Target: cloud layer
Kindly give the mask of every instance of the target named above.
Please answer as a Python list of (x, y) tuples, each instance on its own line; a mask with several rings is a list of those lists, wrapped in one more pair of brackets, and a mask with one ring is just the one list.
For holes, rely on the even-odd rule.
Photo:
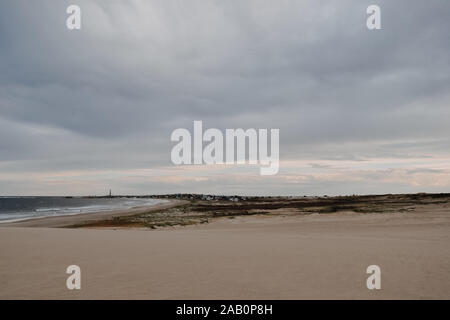
[[(174, 1), (76, 1), (82, 11), (82, 30), (70, 32), (65, 26), (67, 1), (39, 1), (5, 0), (0, 3), (0, 194), (101, 194), (112, 188), (118, 193), (201, 192), (269, 194), (329, 194), (440, 191), (449, 191), (450, 182), (448, 165), (450, 142), (450, 43), (448, 39), (450, 4), (445, 0), (419, 1), (375, 1), (382, 9), (382, 30), (370, 31), (366, 28), (366, 8), (374, 1), (287, 1)], [(260, 178), (258, 169), (251, 167), (174, 167), (170, 162), (170, 133), (177, 128), (192, 128), (193, 120), (202, 120), (206, 127), (225, 128), (279, 128), (281, 168), (278, 177)]]

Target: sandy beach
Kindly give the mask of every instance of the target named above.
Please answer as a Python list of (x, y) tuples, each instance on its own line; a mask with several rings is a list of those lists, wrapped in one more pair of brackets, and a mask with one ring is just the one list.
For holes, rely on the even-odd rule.
[[(172, 227), (153, 230), (139, 228), (123, 229), (87, 228), (69, 229), (48, 227), (58, 225), (63, 220), (72, 223), (81, 218), (74, 216), (23, 222), (14, 226), (0, 226), (0, 299), (450, 299), (450, 207), (448, 202), (417, 206), (411, 212), (361, 213), (345, 211), (328, 214), (290, 215), (278, 210), (278, 214), (269, 216), (259, 215), (219, 218), (206, 224)], [(67, 277), (64, 270), (73, 263), (81, 267), (81, 290), (68, 290), (65, 284)], [(368, 290), (366, 286), (366, 267), (374, 264), (381, 267), (381, 290)]]

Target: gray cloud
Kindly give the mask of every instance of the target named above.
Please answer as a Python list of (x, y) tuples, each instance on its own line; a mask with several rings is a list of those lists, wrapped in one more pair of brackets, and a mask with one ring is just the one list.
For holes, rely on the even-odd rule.
[[(382, 9), (382, 31), (367, 31), (365, 10), (373, 1), (195, 1), (76, 1), (82, 9), (82, 31), (70, 31), (65, 28), (66, 8), (72, 1), (39, 1), (5, 0), (0, 3), (0, 173), (41, 172), (80, 170), (154, 168), (170, 165), (170, 133), (177, 127), (192, 128), (192, 120), (203, 120), (206, 127), (229, 128), (281, 128), (281, 160), (432, 157), (448, 155), (450, 128), (450, 60), (448, 39), (450, 4), (445, 0), (421, 1), (375, 1)], [(10, 180), (0, 180), (0, 192), (21, 193), (24, 184), (14, 187)], [(214, 182), (190, 182), (181, 187), (186, 191), (210, 188)], [(311, 189), (339, 193), (334, 185), (319, 182)], [(127, 189), (141, 193), (152, 188), (147, 184), (137, 183)], [(246, 190), (246, 184), (232, 183), (228, 190)], [(274, 185), (272, 191), (298, 189)], [(381, 184), (373, 190), (383, 190)]]

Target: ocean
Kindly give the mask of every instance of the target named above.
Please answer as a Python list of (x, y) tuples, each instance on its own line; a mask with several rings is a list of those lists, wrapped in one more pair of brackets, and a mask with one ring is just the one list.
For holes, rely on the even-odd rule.
[(56, 216), (71, 215), (83, 213), (128, 209), (143, 206), (148, 206), (167, 201), (167, 200), (140, 198), (96, 198), (74, 197), (0, 197), (0, 223), (10, 222), (43, 217)]

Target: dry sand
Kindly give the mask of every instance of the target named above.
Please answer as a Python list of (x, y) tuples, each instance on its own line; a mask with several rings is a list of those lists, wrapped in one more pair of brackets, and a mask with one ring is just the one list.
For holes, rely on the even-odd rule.
[[(300, 216), (255, 216), (218, 219), (210, 224), (155, 230), (115, 230), (0, 227), (0, 299), (114, 299), (364, 299), (450, 299), (450, 211), (448, 205), (426, 205), (413, 212), (368, 214), (341, 212), (332, 214)], [(66, 287), (66, 267), (72, 264), (80, 265), (82, 272), (82, 289), (69, 291)], [(367, 290), (366, 285), (366, 267), (373, 264), (381, 266), (381, 290)]]

